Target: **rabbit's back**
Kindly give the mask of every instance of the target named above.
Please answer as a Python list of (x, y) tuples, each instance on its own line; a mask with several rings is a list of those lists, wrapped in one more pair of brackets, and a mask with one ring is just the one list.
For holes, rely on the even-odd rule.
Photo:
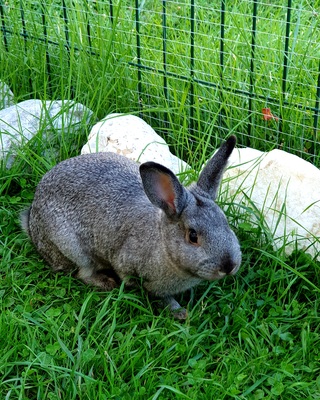
[(122, 194), (121, 199), (130, 196), (140, 196), (146, 198), (143, 191), (138, 164), (128, 159), (113, 153), (93, 153), (71, 158), (58, 164), (44, 175), (37, 188), (35, 197), (41, 193), (41, 198), (51, 196), (60, 201), (65, 200), (64, 196), (69, 196), (74, 199), (80, 200), (85, 198), (92, 199), (98, 198), (99, 202), (103, 200), (103, 196), (117, 196), (119, 191)]
[(118, 255), (112, 250), (121, 248), (131, 235), (130, 231), (134, 229), (138, 230), (143, 227), (152, 216), (155, 208), (148, 200), (143, 190), (138, 165), (130, 160), (112, 153), (98, 153), (78, 156), (59, 163), (44, 176), (37, 187), (33, 203), (29, 212), (28, 226), (26, 229), (29, 233), (33, 242), (39, 251), (55, 270), (70, 270), (79, 268), (84, 271), (113, 268), (113, 264), (119, 264)]

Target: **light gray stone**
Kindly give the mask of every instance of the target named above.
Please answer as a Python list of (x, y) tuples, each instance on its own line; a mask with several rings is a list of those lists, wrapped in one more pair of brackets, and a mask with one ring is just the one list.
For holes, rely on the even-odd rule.
[(132, 115), (110, 114), (93, 126), (87, 142), (82, 149), (81, 154), (96, 152), (105, 152), (109, 151), (123, 155), (132, 160), (141, 162), (152, 161), (162, 164), (169, 168), (175, 173), (182, 172), (190, 168), (186, 163), (171, 153), (167, 144), (164, 139), (159, 136), (147, 123), (137, 116)]
[[(230, 166), (226, 172), (221, 191), (223, 197), (234, 204), (239, 204), (239, 213), (245, 214), (244, 221), (249, 220), (254, 225), (261, 214), (273, 240), (274, 249), (283, 249), (287, 255), (292, 253), (296, 248), (305, 251), (320, 260), (320, 171), (312, 164), (296, 156), (281, 150), (273, 150), (267, 153), (248, 148), (234, 150), (230, 158)], [(248, 213), (246, 207), (252, 210), (252, 213)], [(260, 213), (257, 217), (255, 208)]]
[(0, 159), (4, 159), (8, 168), (12, 165), (15, 157), (17, 148), (25, 144), (35, 135), (40, 131), (49, 135), (53, 132), (58, 133), (62, 131), (69, 133), (76, 131), (80, 124), (85, 121), (89, 121), (93, 112), (81, 104), (68, 101), (55, 101), (27, 100), (7, 108), (0, 111)]

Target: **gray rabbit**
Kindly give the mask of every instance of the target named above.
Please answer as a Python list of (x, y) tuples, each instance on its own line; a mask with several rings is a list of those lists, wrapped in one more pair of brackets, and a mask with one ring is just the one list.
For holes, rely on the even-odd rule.
[(74, 272), (77, 278), (100, 289), (110, 291), (124, 279), (127, 285), (133, 285), (136, 277), (140, 278), (144, 287), (150, 295), (160, 298), (168, 305), (176, 318), (185, 319), (187, 313), (172, 296), (190, 288), (205, 280), (211, 281), (236, 274), (241, 262), (241, 253), (238, 240), (228, 225), (225, 215), (214, 201), (228, 159), (236, 143), (236, 136), (230, 136), (208, 162), (201, 173), (197, 182), (186, 188), (182, 186), (172, 171), (157, 163), (147, 162), (140, 165), (122, 156), (112, 153), (99, 153), (82, 155), (61, 162), (44, 175), (37, 188), (31, 207), (21, 214), (21, 223), (39, 252), (55, 271)]

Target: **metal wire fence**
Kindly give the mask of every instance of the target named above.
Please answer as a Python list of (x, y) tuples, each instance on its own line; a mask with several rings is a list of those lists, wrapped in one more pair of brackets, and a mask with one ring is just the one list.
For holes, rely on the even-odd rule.
[(157, 129), (165, 133), (169, 129), (181, 127), (188, 130), (192, 139), (214, 132), (217, 137), (224, 137), (230, 132), (237, 133), (241, 144), (267, 150), (276, 147), (291, 151), (319, 165), (320, 39), (320, 1), (302, 0), (271, 1), (267, 0), (223, 0), (212, 2), (208, 0), (151, 0), (113, 1), (91, 0), (9, 1), (0, 0), (1, 36), (0, 52), (3, 72), (11, 69), (20, 76), (14, 81), (29, 86), (29, 93), (36, 94), (40, 87), (34, 84), (41, 75), (42, 88), (40, 92), (48, 96), (63, 84), (68, 87), (71, 97), (77, 85), (76, 77), (70, 78), (69, 71), (82, 63), (82, 71), (88, 65), (91, 71), (96, 70), (94, 82), (87, 81), (86, 92), (90, 93), (90, 88), (111, 77), (120, 81), (122, 88), (115, 84), (108, 93), (114, 100), (114, 111), (137, 111)]

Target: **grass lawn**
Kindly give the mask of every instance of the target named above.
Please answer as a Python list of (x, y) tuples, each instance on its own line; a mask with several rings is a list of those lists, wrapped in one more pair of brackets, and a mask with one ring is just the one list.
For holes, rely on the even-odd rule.
[[(243, 252), (243, 263), (238, 275), (219, 282), (203, 284), (178, 298), (185, 307), (188, 303), (189, 316), (186, 322), (175, 321), (167, 310), (161, 310), (156, 302), (150, 302), (143, 290), (116, 289), (109, 293), (97, 292), (69, 276), (52, 273), (21, 231), (18, 221), (19, 212), (32, 201), (35, 188), (42, 175), (58, 161), (78, 154), (90, 127), (84, 127), (77, 137), (64, 134), (43, 156), (43, 131), (20, 153), (17, 161), (10, 170), (0, 165), (0, 398), (13, 400), (108, 399), (253, 399), (320, 399), (320, 265), (301, 251), (287, 257), (274, 251), (262, 231), (244, 224), (236, 229)], [(54, 35), (58, 45), (25, 42), (21, 36), (10, 36), (8, 53), (2, 40), (0, 47), (0, 77), (9, 83), (17, 98), (74, 98), (92, 109), (98, 119), (110, 112), (139, 111), (136, 72), (127, 62), (135, 62), (133, 8), (125, 2), (115, 3), (114, 16), (116, 22), (111, 29), (103, 2), (83, 2), (96, 10), (96, 20), (91, 25), (93, 56), (75, 51), (73, 46), (84, 48), (88, 41), (86, 15), (77, 1), (69, 14), (71, 52), (68, 57), (65, 48), (65, 35), (60, 3), (53, 1), (46, 5), (48, 33)], [(217, 128), (222, 109), (224, 128), (244, 139), (243, 128), (248, 120), (248, 99), (230, 92), (217, 102), (218, 91), (201, 86), (195, 89), (194, 117), (195, 129), (190, 132), (188, 122), (190, 111), (189, 82), (175, 79), (168, 80), (170, 91), (169, 103), (164, 101), (163, 76), (150, 72), (143, 72), (145, 94), (140, 105), (146, 119), (163, 132), (174, 150), (194, 167), (195, 175), (225, 133)], [(313, 140), (312, 113), (295, 108), (297, 102), (312, 106), (317, 68), (319, 21), (312, 13), (312, 6), (306, 1), (293, 11), (291, 62), (296, 66), (291, 71), (286, 103), (273, 112), (283, 115), (283, 133), (274, 122), (264, 123), (259, 112), (268, 103), (268, 91), (265, 99), (254, 102), (253, 119), (253, 144), (263, 149), (278, 143), (308, 158), (308, 142)], [(266, 86), (275, 98), (281, 99), (281, 74), (279, 70), (281, 41), (277, 35), (284, 35), (284, 25), (279, 22), (286, 8), (262, 4), (259, 12), (269, 12), (268, 19), (260, 18), (257, 58), (256, 90), (266, 94)], [(225, 29), (229, 38), (224, 79), (236, 90), (241, 83), (248, 89), (248, 58), (244, 59), (251, 37), (247, 29), (250, 2), (235, 1)], [(203, 44), (196, 49), (198, 77), (202, 79), (209, 68), (200, 60), (206, 60), (212, 67), (209, 80), (219, 76), (217, 54), (209, 51), (213, 45), (211, 39), (219, 13), (202, 0), (197, 11), (198, 21), (209, 20), (210, 24), (198, 23), (196, 38)], [(189, 24), (185, 16), (185, 3), (168, 2), (169, 24), (168, 38), (170, 69), (175, 65), (174, 73), (181, 73), (188, 60), (181, 55), (189, 50), (183, 43), (187, 33), (178, 29)], [(143, 57), (153, 66), (164, 67), (155, 50), (162, 47), (154, 38), (155, 32), (161, 31), (161, 6), (157, 4), (151, 11), (151, 1), (145, 1), (141, 10)], [(28, 8), (28, 2), (23, 1), (28, 33), (43, 34), (40, 2)], [(6, 26), (17, 32), (21, 32), (21, 10), (14, 1), (6, 6)], [(271, 17), (275, 21), (270, 41), (271, 51), (261, 45), (267, 37)], [(237, 226), (237, 217), (230, 206), (226, 214), (233, 225)], [(51, 70), (49, 76), (45, 50), (50, 50)]]

